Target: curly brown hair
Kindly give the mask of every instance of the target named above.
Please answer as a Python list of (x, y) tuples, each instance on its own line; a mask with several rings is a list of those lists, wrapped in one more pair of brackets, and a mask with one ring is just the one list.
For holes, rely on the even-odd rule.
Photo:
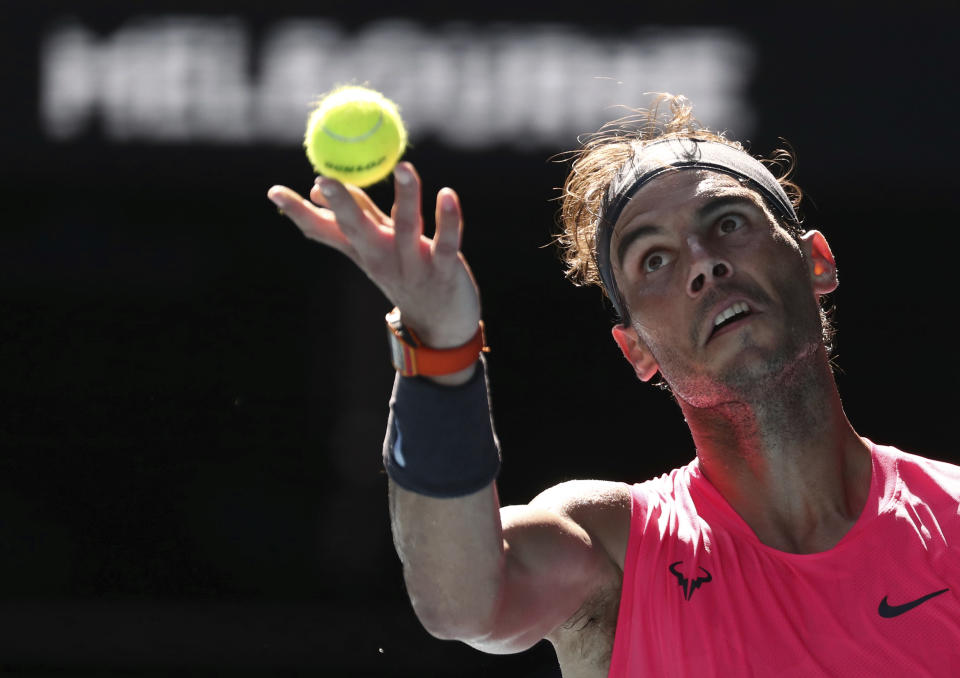
[[(685, 96), (659, 92), (648, 109), (633, 109), (628, 115), (608, 123), (581, 143), (580, 148), (560, 156), (572, 163), (563, 187), (559, 219), (563, 230), (555, 236), (566, 268), (566, 276), (577, 285), (598, 285), (609, 299), (610, 291), (605, 289), (595, 259), (596, 238), (611, 183), (626, 163), (630, 161), (650, 143), (668, 138), (694, 138), (722, 143), (738, 150), (748, 152), (742, 144), (704, 127), (694, 118), (692, 105)], [(794, 210), (799, 209), (803, 194), (799, 186), (791, 180), (796, 167), (796, 156), (787, 144), (787, 148), (776, 149), (769, 158), (758, 158), (773, 174), (789, 198)], [(821, 318), (824, 342), (829, 352), (832, 348), (834, 330), (826, 311), (821, 304)], [(804, 230), (800, 224), (781, 219), (782, 226), (798, 241)]]

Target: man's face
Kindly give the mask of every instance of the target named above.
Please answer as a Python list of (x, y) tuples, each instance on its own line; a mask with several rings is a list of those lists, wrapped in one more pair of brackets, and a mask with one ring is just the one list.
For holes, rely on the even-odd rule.
[(663, 175), (639, 189), (616, 222), (610, 248), (614, 274), (630, 314), (632, 327), (613, 332), (628, 358), (642, 377), (642, 355), (648, 355), (678, 398), (700, 408), (759, 394), (798, 360), (815, 352), (822, 340), (816, 290), (800, 246), (769, 212), (760, 195), (726, 175), (707, 171), (681, 170)]

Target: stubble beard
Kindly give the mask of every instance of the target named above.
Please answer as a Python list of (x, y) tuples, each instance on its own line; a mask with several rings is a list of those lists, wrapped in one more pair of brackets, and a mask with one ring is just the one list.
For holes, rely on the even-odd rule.
[(786, 339), (774, 348), (766, 348), (756, 341), (749, 327), (740, 330), (739, 345), (735, 350), (736, 355), (714, 373), (702, 364), (692, 364), (690, 360), (668, 347), (661, 349), (656, 356), (662, 376), (677, 399), (694, 408), (715, 408), (734, 403), (753, 409), (771, 406), (783, 396), (798, 389), (804, 390), (812, 371), (817, 371), (817, 356), (822, 346), (822, 330), (818, 310), (812, 315), (805, 313), (803, 319), (785, 330)]

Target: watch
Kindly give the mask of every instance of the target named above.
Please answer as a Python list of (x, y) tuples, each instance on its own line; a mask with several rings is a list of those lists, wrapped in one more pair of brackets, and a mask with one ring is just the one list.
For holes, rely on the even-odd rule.
[(466, 343), (460, 346), (446, 349), (435, 349), (425, 346), (412, 330), (402, 324), (399, 308), (395, 308), (386, 315), (387, 332), (393, 366), (403, 376), (438, 376), (455, 373), (473, 365), (479, 357), (481, 352), (490, 352), (485, 341), (483, 320), (480, 321), (476, 334)]

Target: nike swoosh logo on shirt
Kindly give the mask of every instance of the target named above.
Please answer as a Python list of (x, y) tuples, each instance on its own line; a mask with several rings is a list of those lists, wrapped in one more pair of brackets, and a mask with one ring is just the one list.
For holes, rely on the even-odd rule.
[(916, 607), (934, 597), (949, 591), (949, 589), (943, 589), (926, 595), (917, 599), (900, 605), (892, 605), (888, 604), (888, 599), (886, 595), (880, 603), (878, 608), (878, 612), (881, 617), (888, 618), (892, 618), (900, 615)]

